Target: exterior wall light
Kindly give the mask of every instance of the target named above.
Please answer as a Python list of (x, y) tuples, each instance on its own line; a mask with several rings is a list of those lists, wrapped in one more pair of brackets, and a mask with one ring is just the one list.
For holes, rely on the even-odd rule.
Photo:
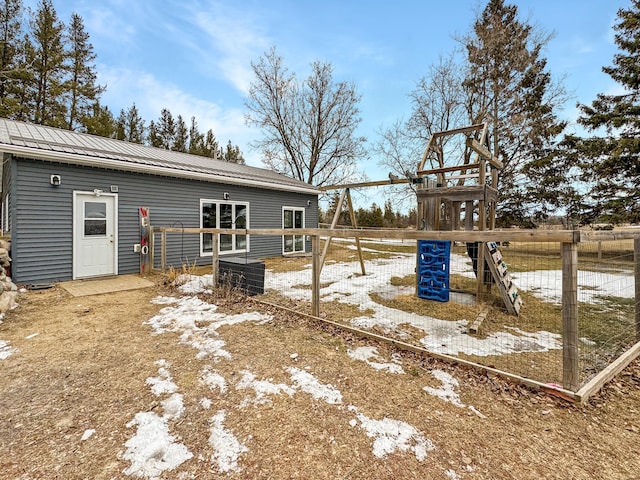
[(61, 183), (61, 176), (57, 174), (52, 174), (50, 177), (50, 184), (55, 187), (59, 186)]

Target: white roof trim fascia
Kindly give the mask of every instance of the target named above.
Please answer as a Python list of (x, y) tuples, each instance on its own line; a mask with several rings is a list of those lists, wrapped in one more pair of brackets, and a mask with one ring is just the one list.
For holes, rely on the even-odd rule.
[(213, 174), (173, 169), (165, 167), (126, 162), (126, 168), (122, 161), (102, 158), (93, 158), (77, 154), (53, 151), (44, 151), (27, 147), (4, 144), (0, 144), (0, 151), (40, 160), (54, 161), (67, 164), (89, 166), (141, 173), (216, 182), (235, 185), (250, 186), (274, 190), (284, 190), (292, 192), (319, 195), (320, 191), (312, 186), (306, 187), (299, 187), (291, 185), (247, 179), (241, 179)]

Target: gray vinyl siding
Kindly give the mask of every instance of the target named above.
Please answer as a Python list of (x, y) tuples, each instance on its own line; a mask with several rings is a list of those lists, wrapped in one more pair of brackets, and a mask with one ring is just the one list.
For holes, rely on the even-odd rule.
[[(109, 194), (111, 186), (118, 186), (118, 274), (135, 273), (139, 271), (139, 254), (133, 251), (133, 245), (140, 242), (138, 207), (150, 207), (150, 224), (155, 227), (200, 227), (200, 199), (222, 201), (224, 192), (229, 193), (229, 202), (249, 202), (249, 228), (282, 228), (282, 205), (305, 208), (306, 227), (317, 227), (317, 195), (239, 186), (69, 165), (35, 160), (21, 159), (13, 161), (12, 169), (14, 186), (15, 221), (12, 242), (12, 271), (14, 283), (25, 284), (65, 281), (72, 278), (73, 218), (73, 191), (93, 192), (97, 188)], [(199, 257), (199, 235), (175, 233), (167, 235), (167, 264), (179, 267), (184, 263), (209, 264), (211, 256)], [(282, 241), (280, 236), (263, 237), (251, 236), (250, 251), (245, 255), (251, 259), (282, 255)], [(63, 180), (58, 188), (50, 185), (50, 174), (59, 174)], [(156, 267), (160, 261), (160, 236), (156, 235)], [(311, 200), (311, 206), (307, 206), (307, 200)]]

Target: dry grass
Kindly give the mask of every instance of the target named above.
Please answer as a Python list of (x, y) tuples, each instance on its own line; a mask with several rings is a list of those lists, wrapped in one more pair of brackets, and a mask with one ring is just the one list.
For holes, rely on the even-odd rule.
[[(195, 358), (196, 350), (181, 343), (177, 332), (154, 336), (146, 321), (162, 307), (149, 303), (152, 296), (168, 293), (159, 280), (156, 288), (76, 298), (57, 288), (19, 295), (19, 308), (8, 315), (0, 326), (0, 337), (20, 350), (0, 364), (0, 447), (0, 479), (121, 479), (128, 464), (120, 458), (126, 441), (135, 433), (125, 425), (140, 411), (159, 411), (159, 402), (144, 381), (157, 373), (156, 359), (167, 359), (174, 380), (184, 396), (185, 414), (170, 431), (194, 454), (194, 458), (160, 478), (296, 479), (446, 479), (448, 470), (456, 471), (461, 478), (498, 480), (518, 478), (629, 479), (637, 475), (638, 410), (640, 406), (640, 363), (635, 363), (586, 407), (577, 409), (554, 399), (474, 371), (443, 364), (432, 359), (399, 352), (407, 375), (382, 373), (345, 355), (347, 350), (363, 345), (375, 346), (386, 359), (394, 352), (388, 345), (371, 343), (308, 319), (303, 319), (232, 294), (219, 303), (219, 311), (236, 312), (258, 310), (274, 317), (265, 325), (245, 323), (218, 329), (233, 359), (212, 365), (231, 385), (225, 394), (212, 392), (198, 381), (199, 371), (211, 361)], [(327, 405), (301, 393), (271, 397), (272, 403), (239, 407), (249, 392), (233, 388), (243, 369), (276, 383), (289, 381), (283, 367), (308, 368), (321, 382), (334, 385), (344, 395), (343, 406)], [(395, 452), (381, 459), (372, 454), (372, 439), (349, 423), (355, 418), (345, 405), (356, 405), (360, 412), (373, 419), (392, 418), (411, 423), (437, 447), (421, 463), (410, 453)], [(209, 420), (215, 411), (224, 409), (227, 414), (225, 425), (250, 449), (239, 458), (241, 471), (227, 475), (218, 474), (208, 442)], [(427, 394), (422, 387), (438, 388), (440, 384), (430, 373), (433, 368), (449, 371), (460, 383), (461, 401), (478, 409), (487, 419)], [(96, 434), (85, 442), (79, 439), (87, 428), (96, 428)], [(199, 401), (206, 396), (215, 403), (211, 410), (203, 409)]]

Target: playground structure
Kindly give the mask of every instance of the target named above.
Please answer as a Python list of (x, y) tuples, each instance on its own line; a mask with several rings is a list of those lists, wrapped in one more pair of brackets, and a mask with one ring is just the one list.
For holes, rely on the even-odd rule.
[[(294, 276), (277, 289), (283, 291), (290, 289), (310, 290), (308, 303), (297, 301), (296, 312), (357, 335), (388, 343), (398, 348), (485, 370), (537, 388), (543, 389), (582, 403), (640, 355), (640, 234), (637, 230), (605, 232), (534, 230), (495, 230), (496, 203), (499, 195), (498, 176), (502, 165), (491, 152), (485, 124), (434, 133), (415, 172), (400, 178), (390, 175), (388, 180), (323, 187), (323, 190), (341, 190), (331, 228), (297, 230), (296, 234), (309, 236), (312, 246), (312, 264), (299, 276)], [(498, 289), (510, 320), (501, 320), (502, 330), (522, 327), (516, 344), (542, 329), (538, 324), (541, 317), (531, 296), (531, 289), (523, 287), (529, 307), (521, 312), (520, 294), (513, 284), (500, 250), (501, 243), (524, 244), (535, 250), (537, 245), (547, 245), (556, 250), (558, 277), (537, 281), (536, 292), (555, 283), (560, 291), (557, 299), (537, 301), (551, 318), (546, 324), (562, 342), (548, 352), (536, 349), (523, 355), (494, 355), (485, 360), (482, 355), (469, 358), (437, 351), (450, 337), (439, 338), (437, 331), (428, 331), (427, 338), (434, 338), (436, 348), (384, 336), (342, 322), (348, 317), (340, 313), (334, 322), (324, 308), (336, 301), (328, 291), (336, 279), (320, 281), (333, 237), (354, 242), (362, 277), (357, 278), (340, 269), (343, 283), (378, 294), (377, 286), (363, 287), (369, 280), (376, 281), (376, 272), (367, 276), (366, 268), (374, 268), (376, 262), (365, 262), (361, 241), (408, 241), (417, 246), (415, 291), (418, 298), (444, 302), (448, 300), (448, 282), (440, 282), (442, 274), (449, 275), (448, 262), (454, 246), (464, 245), (472, 261), (477, 289), (472, 292), (480, 306), (474, 307), (464, 334), (469, 343), (488, 341), (487, 334), (479, 328), (490, 329), (496, 313), (485, 302), (492, 287)], [(617, 337), (601, 337), (585, 334), (602, 315), (598, 305), (582, 299), (593, 288), (578, 284), (578, 249), (598, 245), (598, 260), (601, 242), (632, 243), (625, 251), (627, 270), (631, 259), (635, 295), (624, 323), (618, 316), (611, 326), (603, 319), (599, 332), (609, 332), (613, 326), (624, 325), (623, 332)], [(358, 229), (350, 189), (396, 184), (413, 184), (418, 202), (417, 229), (367, 230)], [(237, 233), (249, 235), (291, 235), (291, 229), (237, 230), (193, 228), (150, 227), (150, 245), (147, 272), (157, 268), (164, 272), (167, 264), (166, 235), (211, 234), (213, 240), (211, 270), (213, 283), (219, 283), (221, 268), (217, 245), (219, 235)], [(462, 148), (446, 150), (460, 153), (445, 159), (444, 144), (453, 137)], [(344, 205), (348, 209), (351, 228), (337, 228)], [(154, 262), (154, 235), (160, 236), (160, 262)], [(413, 314), (396, 309), (400, 323), (410, 322)], [(421, 252), (430, 268), (420, 269)], [(605, 259), (602, 273), (610, 271), (613, 266)], [(615, 276), (609, 282), (623, 282), (630, 277)], [(290, 308), (288, 302), (280, 302), (278, 308)], [(283, 261), (294, 263), (294, 258), (288, 257)], [(341, 261), (351, 263), (352, 255)], [(272, 276), (273, 272), (265, 271), (265, 278)], [(349, 298), (352, 294), (348, 292), (341, 298)], [(578, 304), (586, 306), (579, 313)], [(492, 318), (482, 327), (482, 320)], [(397, 275), (408, 275), (406, 269)], [(449, 322), (455, 328), (458, 322)]]
[[(342, 189), (330, 230), (335, 230), (346, 198), (350, 218), (353, 228), (358, 228), (349, 189), (396, 184), (409, 183), (417, 185), (417, 229), (429, 231), (459, 231), (463, 225), (466, 231), (482, 231), (495, 229), (496, 206), (498, 199), (498, 172), (504, 165), (491, 151), (486, 122), (465, 127), (434, 133), (431, 137), (416, 171), (415, 175), (408, 173), (406, 178), (402, 179), (390, 174), (388, 180), (345, 185), (334, 185), (322, 188), (323, 191)], [(495, 283), (509, 314), (518, 315), (523, 302), (503, 260), (498, 242), (467, 242), (467, 251), (472, 261), (477, 280), (477, 298), (481, 301)], [(440, 301), (449, 301), (448, 258), (449, 247), (438, 242), (429, 244), (423, 243), (418, 246), (416, 294), (421, 298)], [(445, 146), (452, 143), (457, 144), (455, 159), (446, 158)], [(363, 275), (366, 274), (359, 241), (356, 236), (356, 245)], [(321, 268), (324, 262), (331, 240), (330, 235), (321, 256)], [(464, 135), (464, 142), (454, 142)], [(432, 255), (429, 251), (438, 251), (438, 255)], [(433, 168), (425, 168), (428, 161)]]

